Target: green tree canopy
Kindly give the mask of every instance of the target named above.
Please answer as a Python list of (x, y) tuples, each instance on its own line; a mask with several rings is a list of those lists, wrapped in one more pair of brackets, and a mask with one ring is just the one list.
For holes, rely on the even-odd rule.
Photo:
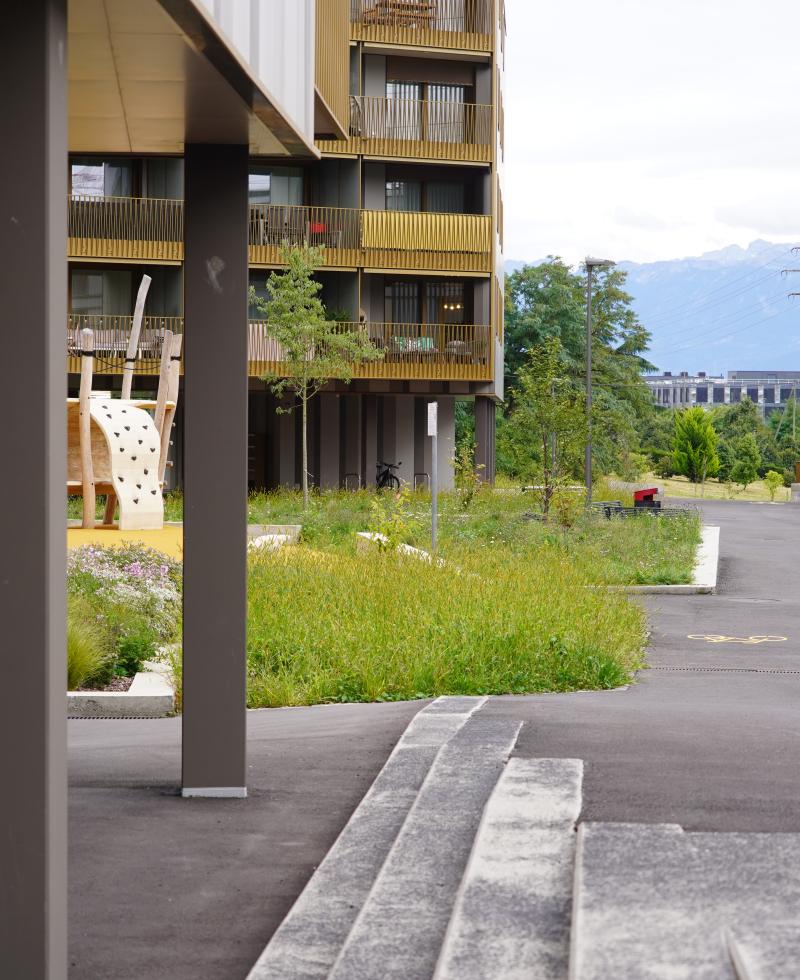
[(704, 409), (696, 407), (679, 412), (675, 417), (674, 462), (675, 472), (688, 477), (691, 482), (703, 483), (706, 479), (715, 475), (719, 467), (719, 461), (716, 450), (717, 442), (717, 435), (710, 418)]
[[(627, 454), (639, 448), (640, 420), (653, 411), (652, 396), (639, 375), (653, 368), (644, 357), (650, 336), (632, 308), (632, 298), (624, 289), (626, 272), (614, 268), (596, 273), (593, 297), (593, 410), (595, 460), (599, 473), (618, 467)], [(586, 273), (574, 271), (559, 258), (551, 256), (546, 262), (524, 267), (506, 278), (506, 351), (505, 360), (506, 382), (512, 403), (520, 372), (528, 362), (531, 351), (553, 338), (559, 340), (563, 367), (578, 385), (584, 386), (586, 334)]]

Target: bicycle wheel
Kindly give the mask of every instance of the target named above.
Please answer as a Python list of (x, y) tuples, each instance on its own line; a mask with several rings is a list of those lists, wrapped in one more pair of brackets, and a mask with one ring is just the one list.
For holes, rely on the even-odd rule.
[(389, 474), (386, 479), (383, 485), (386, 489), (387, 488), (399, 491), (401, 487), (401, 483), (398, 477), (393, 474)]

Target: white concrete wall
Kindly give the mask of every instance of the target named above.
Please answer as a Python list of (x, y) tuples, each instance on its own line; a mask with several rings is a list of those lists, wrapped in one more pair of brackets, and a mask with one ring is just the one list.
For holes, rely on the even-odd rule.
[(263, 84), (267, 92), (275, 98), (284, 112), (309, 142), (313, 142), (314, 133), (315, 29), (315, 0), (198, 0), (229, 39), (239, 55)]

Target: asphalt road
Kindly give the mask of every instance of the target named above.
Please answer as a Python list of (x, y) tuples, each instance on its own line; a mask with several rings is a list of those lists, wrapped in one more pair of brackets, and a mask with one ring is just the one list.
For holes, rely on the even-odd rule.
[[(699, 503), (705, 523), (721, 526), (721, 559), (717, 596), (654, 596), (645, 598), (653, 629), (648, 660), (652, 668), (640, 673), (630, 689), (612, 692), (494, 699), (486, 711), (526, 719), (516, 752), (525, 757), (577, 757), (586, 760), (583, 820), (680, 823), (686, 830), (800, 831), (800, 598), (795, 562), (800, 546), (800, 507), (715, 501)], [(786, 639), (746, 644), (730, 640), (767, 636)], [(713, 642), (689, 636), (728, 638), (727, 642)]]

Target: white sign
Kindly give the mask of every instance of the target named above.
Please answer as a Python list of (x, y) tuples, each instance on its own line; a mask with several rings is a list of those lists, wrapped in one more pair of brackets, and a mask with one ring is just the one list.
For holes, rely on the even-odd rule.
[(428, 436), (431, 437), (437, 436), (438, 428), (438, 402), (432, 402), (428, 404)]

